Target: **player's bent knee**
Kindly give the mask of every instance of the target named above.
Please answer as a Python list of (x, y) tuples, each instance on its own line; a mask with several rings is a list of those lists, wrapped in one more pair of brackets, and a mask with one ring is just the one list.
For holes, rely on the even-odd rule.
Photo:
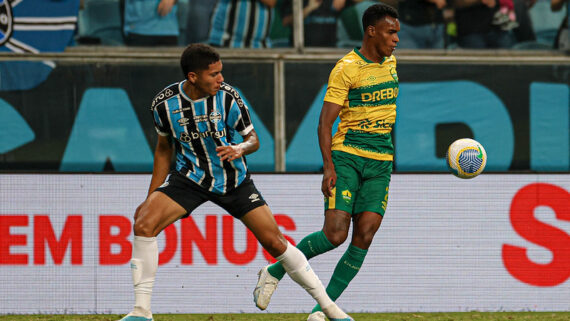
[(325, 234), (328, 240), (333, 246), (337, 247), (344, 243), (346, 240), (348, 235), (348, 231), (342, 230), (325, 230)]
[(134, 222), (133, 229), (135, 236), (153, 237), (158, 234), (157, 229), (157, 221), (150, 213), (148, 206), (143, 206), (136, 217)]
[(337, 247), (343, 244), (345, 241), (347, 237), (345, 233), (344, 235), (341, 233), (337, 233), (332, 235), (334, 236), (330, 239), (329, 240), (332, 245), (336, 247)]
[(264, 238), (264, 240), (260, 240), (260, 242), (266, 251), (274, 257), (276, 257), (280, 255), (286, 250), (287, 246), (287, 242), (283, 237), (279, 237), (279, 235), (273, 235), (268, 237)]
[(150, 237), (154, 237), (155, 231), (155, 227), (146, 220), (144, 218), (138, 217), (140, 218), (136, 219), (133, 227), (134, 235), (139, 236)]
[(352, 243), (356, 246), (362, 249), (368, 249), (372, 242), (374, 237), (374, 233), (360, 233), (355, 236)]

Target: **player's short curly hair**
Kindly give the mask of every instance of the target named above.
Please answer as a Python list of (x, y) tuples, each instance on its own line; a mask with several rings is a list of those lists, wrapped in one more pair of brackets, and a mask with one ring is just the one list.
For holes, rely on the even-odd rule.
[(186, 79), (189, 72), (195, 72), (208, 69), (210, 64), (214, 63), (220, 60), (220, 57), (217, 51), (212, 47), (208, 45), (199, 43), (195, 43), (187, 46), (181, 56), (180, 62), (183, 73)]
[(383, 3), (377, 3), (367, 8), (362, 17), (363, 30), (366, 30), (368, 26), (374, 26), (377, 22), (387, 16), (389, 16), (398, 20), (399, 16), (397, 10), (391, 6)]

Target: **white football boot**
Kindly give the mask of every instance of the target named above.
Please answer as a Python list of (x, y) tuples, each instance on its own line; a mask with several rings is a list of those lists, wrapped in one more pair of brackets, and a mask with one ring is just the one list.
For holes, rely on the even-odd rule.
[(317, 311), (315, 312), (310, 314), (308, 318), (307, 317), (307, 321), (326, 321), (326, 317), (324, 313), (321, 311)]
[(331, 304), (326, 307), (322, 308), (323, 312), (328, 318), (331, 321), (354, 321), (354, 319), (341, 310), (334, 302), (333, 304)]
[(266, 309), (270, 301), (270, 299), (277, 287), (279, 280), (271, 275), (268, 271), (268, 266), (264, 266), (258, 273), (258, 281), (255, 288), (253, 292), (254, 300), (257, 307), (262, 310)]
[(139, 307), (135, 307), (134, 310), (118, 321), (153, 321), (152, 313), (151, 312), (146, 310)]

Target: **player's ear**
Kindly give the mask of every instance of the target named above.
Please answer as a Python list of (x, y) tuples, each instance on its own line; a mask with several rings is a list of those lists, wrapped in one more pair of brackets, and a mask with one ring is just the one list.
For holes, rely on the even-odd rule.
[(366, 29), (366, 33), (369, 37), (373, 37), (375, 33), (375, 26), (369, 25)]
[(198, 76), (195, 72), (188, 72), (187, 77), (190, 82), (190, 83), (194, 84), (195, 83)]

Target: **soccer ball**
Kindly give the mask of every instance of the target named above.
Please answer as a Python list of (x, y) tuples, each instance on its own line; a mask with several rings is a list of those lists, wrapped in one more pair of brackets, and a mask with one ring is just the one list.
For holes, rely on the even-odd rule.
[(449, 169), (454, 175), (460, 178), (467, 179), (473, 178), (479, 175), (485, 169), (487, 158), (486, 151), (480, 143), (472, 139), (466, 138), (455, 140), (448, 148), (446, 155), (446, 162)]

